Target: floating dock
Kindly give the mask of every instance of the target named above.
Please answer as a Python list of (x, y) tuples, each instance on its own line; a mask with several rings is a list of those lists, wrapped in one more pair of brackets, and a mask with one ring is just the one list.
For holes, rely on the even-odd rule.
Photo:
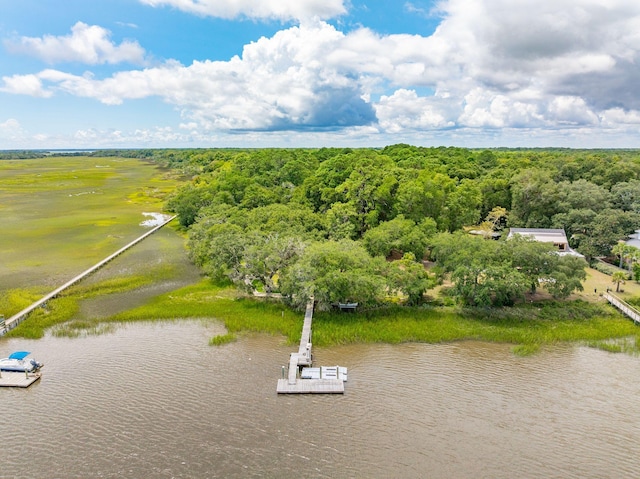
[(344, 394), (344, 383), (347, 379), (347, 368), (337, 366), (331, 367), (312, 368), (312, 358), (311, 327), (313, 315), (314, 303), (311, 299), (306, 308), (305, 317), (298, 352), (290, 355), (287, 378), (285, 375), (285, 369), (283, 365), (283, 378), (278, 380), (277, 389), (277, 394)]
[(291, 385), (287, 379), (279, 379), (277, 390), (278, 394), (344, 394), (344, 382), (341, 380), (317, 379), (299, 379)]
[(41, 373), (34, 373), (12, 372), (2, 371), (0, 375), (0, 387), (11, 387), (26, 388), (30, 386), (41, 378)]

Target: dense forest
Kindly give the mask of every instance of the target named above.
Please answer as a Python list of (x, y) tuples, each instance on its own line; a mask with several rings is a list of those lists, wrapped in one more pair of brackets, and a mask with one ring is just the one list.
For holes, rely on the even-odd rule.
[(171, 197), (166, 207), (179, 215), (180, 224), (188, 231), (190, 258), (214, 279), (228, 279), (244, 289), (280, 293), (295, 306), (302, 306), (312, 294), (322, 309), (337, 303), (356, 302), (366, 307), (389, 303), (418, 304), (426, 299), (425, 293), (445, 278), (451, 281), (450, 295), (468, 305), (511, 305), (540, 287), (556, 298), (564, 298), (580, 287), (585, 277), (583, 258), (552, 254), (553, 246), (525, 240), (506, 241), (504, 232), (510, 227), (564, 228), (571, 245), (589, 261), (614, 254), (625, 255), (618, 243), (640, 227), (640, 152), (633, 150), (501, 149), (427, 148), (400, 144), (378, 149), (278, 149), (110, 150), (94, 152), (95, 156), (124, 156), (148, 159), (181, 171), (191, 180)]
[[(472, 150), (460, 148), (425, 148), (399, 144), (380, 149), (353, 149), (163, 150), (130, 152), (182, 170), (193, 179), (171, 198), (167, 207), (179, 215), (181, 225), (188, 230), (190, 257), (215, 279), (229, 278), (240, 287), (280, 293), (298, 307), (312, 294), (322, 309), (341, 302), (357, 302), (368, 307), (391, 301), (418, 305), (429, 289), (446, 277), (452, 281), (451, 295), (470, 305), (510, 305), (540, 287), (560, 299), (581, 288), (586, 263), (580, 258), (550, 254), (552, 246), (528, 241), (487, 241), (510, 227), (564, 228), (572, 246), (588, 259), (611, 255), (617, 244), (640, 226), (640, 153), (632, 150)], [(423, 267), (427, 260), (435, 261), (428, 270)]]

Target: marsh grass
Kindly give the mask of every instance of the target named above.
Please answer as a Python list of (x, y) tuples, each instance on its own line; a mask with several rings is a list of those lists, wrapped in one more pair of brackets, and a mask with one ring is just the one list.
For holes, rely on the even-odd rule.
[(219, 346), (234, 342), (237, 340), (237, 336), (232, 333), (226, 333), (228, 334), (219, 335), (212, 337), (209, 341), (209, 345), (214, 346)]
[(42, 307), (37, 309), (30, 314), (29, 317), (14, 329), (7, 333), (7, 337), (21, 337), (31, 339), (38, 339), (44, 336), (44, 332), (53, 327), (66, 321), (78, 312), (78, 303), (74, 298), (68, 297), (59, 297), (49, 301)]
[[(52, 335), (75, 337), (88, 334), (100, 334), (109, 330), (100, 319), (77, 318), (80, 302), (88, 299), (126, 292), (134, 291), (161, 279), (171, 277), (174, 272), (171, 265), (160, 265), (147, 271), (147, 275), (140, 275), (113, 277), (100, 282), (86, 284), (82, 283), (73, 286), (63, 292), (59, 296), (48, 301), (44, 306), (33, 311), (28, 318), (7, 334), (8, 337), (22, 337), (34, 339), (43, 337), (47, 329), (52, 328)], [(12, 290), (0, 300), (0, 306), (12, 315), (23, 309), (42, 297), (46, 293), (30, 289), (25, 290)]]
[(50, 289), (112, 253), (145, 231), (140, 222), (144, 220), (142, 213), (149, 211), (162, 211), (164, 198), (180, 184), (180, 179), (169, 172), (149, 163), (134, 159), (79, 157), (51, 157), (34, 160), (0, 160), (0, 176), (2, 180), (0, 191), (0, 202), (2, 206), (3, 228), (2, 248), (0, 252), (0, 293), (8, 289), (44, 286)]
[(558, 343), (580, 343), (590, 345), (616, 338), (637, 338), (628, 342), (624, 352), (638, 352), (637, 344), (640, 330), (631, 322), (600, 305), (578, 301), (574, 302), (551, 302), (531, 307), (527, 306), (495, 310), (443, 308), (423, 308), (419, 309), (397, 308), (374, 312), (353, 314), (333, 313), (317, 314), (314, 318), (314, 344), (325, 345), (365, 342), (396, 343), (413, 341), (435, 343), (463, 340), (478, 340), (519, 345), (513, 352), (520, 355), (533, 354), (543, 345)]
[(79, 284), (62, 293), (62, 296), (71, 296), (77, 300), (88, 299), (94, 297), (126, 291), (130, 291), (144, 286), (153, 282), (153, 278), (148, 276), (136, 275), (135, 276), (110, 278), (99, 283), (91, 284)]
[(520, 344), (522, 345), (517, 345), (512, 348), (512, 352), (517, 356), (524, 357), (533, 355), (537, 353), (540, 349), (540, 344)]
[[(640, 331), (632, 322), (623, 318), (606, 306), (583, 301), (549, 302), (504, 309), (481, 309), (446, 307), (407, 308), (396, 306), (378, 310), (353, 313), (319, 312), (314, 315), (313, 341), (316, 346), (328, 346), (358, 343), (381, 343), (396, 344), (406, 342), (440, 343), (464, 340), (476, 340), (514, 344), (513, 353), (522, 356), (534, 354), (544, 345), (563, 343), (578, 343), (612, 352), (639, 353)], [(41, 337), (45, 329), (60, 325), (52, 330), (54, 335), (71, 337), (106, 332), (112, 323), (209, 318), (223, 322), (229, 333), (211, 339), (209, 344), (220, 345), (232, 341), (242, 332), (257, 332), (285, 336), (290, 344), (298, 343), (304, 315), (289, 309), (280, 302), (244, 297), (230, 286), (215, 284), (207, 280), (154, 297), (144, 305), (106, 318), (71, 319), (77, 312), (78, 300), (87, 297), (142, 287), (146, 282), (145, 277), (133, 276), (110, 280), (87, 287), (76, 287), (68, 295), (50, 301), (46, 308), (36, 312), (26, 321), (10, 333), (32, 338)]]
[(612, 339), (593, 341), (588, 342), (588, 346), (594, 348), (609, 352), (615, 353), (640, 354), (640, 345), (639, 343), (640, 337), (636, 336), (634, 337), (627, 337)]
[(106, 321), (126, 322), (186, 318), (209, 318), (223, 321), (229, 333), (250, 332), (257, 332), (282, 335), (287, 337), (292, 344), (298, 341), (301, 328), (301, 313), (292, 311), (279, 302), (273, 301), (256, 300), (240, 296), (236, 290), (228, 286), (216, 285), (205, 279), (196, 284), (158, 296), (145, 305), (120, 314), (109, 317)]
[(46, 329), (57, 326), (51, 330), (53, 335), (73, 337), (104, 332), (106, 324), (142, 321), (156, 321), (204, 318), (223, 321), (230, 335), (241, 332), (256, 332), (283, 335), (292, 343), (298, 340), (301, 326), (300, 314), (290, 310), (278, 302), (256, 301), (252, 299), (240, 297), (234, 289), (227, 286), (214, 285), (208, 280), (154, 297), (145, 305), (112, 316), (99, 318), (73, 318), (77, 315), (79, 301), (93, 297), (136, 289), (148, 283), (148, 278), (137, 276), (127, 278), (115, 278), (86, 287), (74, 287), (65, 295), (49, 301), (46, 308), (42, 308), (31, 314), (28, 318), (8, 335), (35, 338), (43, 337)]
[[(564, 302), (551, 301), (532, 306), (498, 309), (421, 308), (417, 309), (396, 307), (350, 314), (335, 312), (316, 313), (314, 317), (313, 342), (319, 346), (359, 343), (391, 343), (415, 342), (438, 343), (465, 340), (477, 340), (515, 344), (514, 353), (518, 355), (534, 354), (544, 345), (559, 343), (578, 343), (605, 349), (605, 345), (613, 339), (626, 341), (620, 351), (637, 354), (640, 331), (632, 322), (621, 317), (605, 306), (582, 301)], [(110, 317), (108, 321), (134, 321), (185, 318), (211, 318), (223, 321), (230, 335), (245, 332), (260, 332), (285, 336), (291, 345), (299, 342), (303, 313), (291, 311), (281, 303), (242, 297), (232, 287), (215, 285), (205, 279), (199, 283), (155, 298), (144, 306)]]
[(42, 297), (47, 293), (39, 288), (17, 288), (5, 291), (0, 296), (0, 310), (5, 317), (8, 318), (24, 309)]

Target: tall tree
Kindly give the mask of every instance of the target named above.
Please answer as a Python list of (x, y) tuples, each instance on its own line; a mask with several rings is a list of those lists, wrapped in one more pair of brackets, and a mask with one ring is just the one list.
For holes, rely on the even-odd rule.
[(624, 284), (627, 277), (625, 273), (620, 271), (617, 271), (613, 273), (612, 278), (612, 282), (616, 284), (616, 292), (619, 292), (620, 288), (620, 284)]
[(314, 243), (308, 246), (298, 261), (284, 271), (281, 280), (281, 290), (293, 305), (302, 309), (310, 297), (314, 297), (318, 310), (327, 310), (335, 303), (356, 302), (364, 306), (377, 305), (385, 293), (387, 263), (381, 258), (372, 258), (363, 247), (354, 241), (343, 240)]
[(404, 253), (411, 252), (417, 259), (422, 259), (425, 254), (429, 237), (435, 234), (436, 228), (435, 221), (430, 218), (426, 218), (417, 226), (412, 220), (406, 219), (402, 214), (392, 220), (382, 223), (378, 226), (366, 232), (363, 237), (363, 244), (372, 256), (382, 256), (387, 257), (394, 251)]
[(528, 169), (518, 174), (511, 179), (512, 207), (510, 218), (510, 224), (514, 226), (533, 227), (549, 227), (551, 223), (551, 218), (557, 211), (559, 196), (558, 186), (553, 180), (549, 171), (540, 169)]
[(397, 261), (392, 262), (389, 266), (388, 281), (390, 291), (398, 291), (407, 297), (407, 304), (412, 305), (419, 305), (431, 283), (431, 279), (422, 262), (417, 262), (413, 253), (405, 253), (402, 259)]

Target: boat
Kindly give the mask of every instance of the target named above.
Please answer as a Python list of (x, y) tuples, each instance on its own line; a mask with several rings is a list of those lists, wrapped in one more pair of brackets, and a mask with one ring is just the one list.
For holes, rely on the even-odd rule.
[(18, 351), (13, 353), (7, 358), (0, 359), (0, 371), (27, 372), (36, 372), (44, 365), (32, 358), (26, 358), (31, 352), (23, 351)]

